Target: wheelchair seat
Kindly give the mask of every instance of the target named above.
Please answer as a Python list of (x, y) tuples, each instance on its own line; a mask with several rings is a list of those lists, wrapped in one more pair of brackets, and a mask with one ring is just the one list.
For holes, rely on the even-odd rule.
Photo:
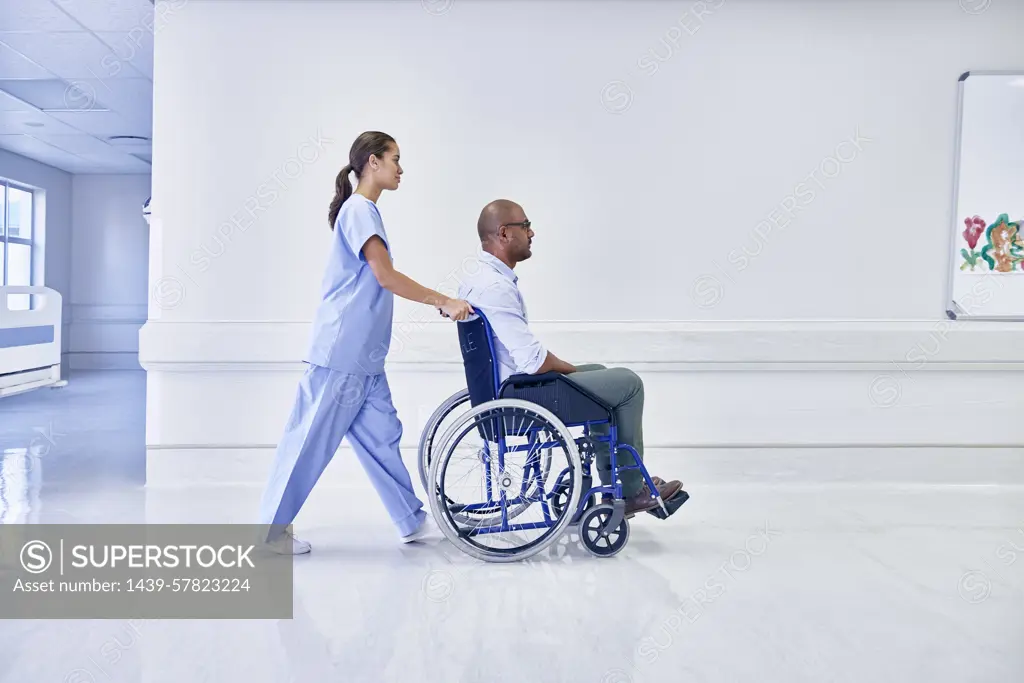
[(614, 424), (614, 412), (611, 406), (591, 392), (572, 381), (570, 377), (556, 372), (550, 372), (537, 375), (525, 374), (515, 374), (500, 382), (499, 367), (494, 350), (494, 336), (490, 325), (483, 313), (477, 310), (474, 317), (458, 323), (458, 331), (469, 395), (473, 406), (501, 398), (520, 399), (534, 403), (550, 411), (568, 427), (589, 422), (608, 421)]

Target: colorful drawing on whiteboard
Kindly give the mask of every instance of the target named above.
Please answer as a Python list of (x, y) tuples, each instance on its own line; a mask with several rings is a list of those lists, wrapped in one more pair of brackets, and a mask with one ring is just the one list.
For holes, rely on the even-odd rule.
[[(1020, 230), (1020, 221), (1011, 222), (1007, 214), (1001, 214), (993, 224), (986, 226), (986, 221), (977, 215), (964, 220), (966, 226), (962, 234), (969, 248), (962, 248), (960, 252), (965, 262), (959, 266), (961, 270), (1008, 273), (1015, 272), (1024, 273), (1024, 237)], [(980, 250), (976, 250), (983, 234), (986, 239)]]
[(965, 219), (966, 227), (962, 234), (968, 245), (970, 252), (968, 253), (967, 249), (961, 249), (961, 253), (965, 260), (964, 264), (961, 265), (961, 270), (965, 270), (969, 266), (972, 271), (975, 270), (980, 254), (975, 251), (978, 241), (985, 228), (985, 221), (978, 216)]

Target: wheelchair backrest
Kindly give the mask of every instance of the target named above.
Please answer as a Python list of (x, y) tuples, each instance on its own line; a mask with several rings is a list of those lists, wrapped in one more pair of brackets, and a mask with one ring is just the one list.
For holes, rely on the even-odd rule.
[(476, 314), (474, 318), (457, 323), (461, 351), (463, 359), (467, 386), (470, 395), (471, 405), (475, 406), (496, 399), (499, 384), (499, 371), (494, 351), (492, 330), (486, 317), (476, 308)]

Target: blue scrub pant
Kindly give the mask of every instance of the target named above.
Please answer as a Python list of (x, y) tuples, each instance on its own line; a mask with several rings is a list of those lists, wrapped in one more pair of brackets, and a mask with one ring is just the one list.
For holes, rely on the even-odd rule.
[(402, 459), (399, 446), (403, 430), (392, 401), (386, 374), (368, 375), (347, 374), (307, 363), (290, 417), (279, 445), (261, 505), (260, 524), (273, 526), (275, 535), (293, 521), (315, 484), (341, 444), (343, 438), (347, 437), (401, 535), (405, 536), (417, 530), (426, 517), (422, 504), (414, 492), (410, 475)]

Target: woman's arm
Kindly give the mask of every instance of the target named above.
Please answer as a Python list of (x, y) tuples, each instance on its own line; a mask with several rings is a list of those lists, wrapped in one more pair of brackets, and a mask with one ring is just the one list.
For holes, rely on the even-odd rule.
[(407, 276), (394, 269), (390, 256), (384, 243), (379, 237), (374, 236), (367, 241), (363, 248), (364, 256), (381, 287), (403, 298), (436, 307), (454, 320), (463, 320), (473, 313), (473, 309), (467, 302), (448, 297), (434, 290), (421, 285)]

